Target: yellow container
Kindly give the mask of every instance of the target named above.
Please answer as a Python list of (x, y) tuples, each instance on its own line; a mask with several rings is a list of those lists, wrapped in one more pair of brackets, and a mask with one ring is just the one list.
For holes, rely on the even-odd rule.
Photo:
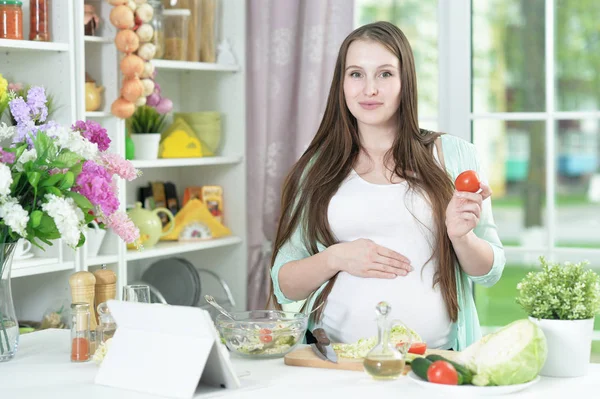
[(207, 146), (212, 153), (217, 154), (221, 140), (221, 114), (218, 112), (208, 112), (174, 113), (174, 120), (180, 118), (184, 120), (199, 138), (203, 145)]

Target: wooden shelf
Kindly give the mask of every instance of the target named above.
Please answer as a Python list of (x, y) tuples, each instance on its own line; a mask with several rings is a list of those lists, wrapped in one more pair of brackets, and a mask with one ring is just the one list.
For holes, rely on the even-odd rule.
[(66, 52), (70, 49), (68, 43), (46, 42), (32, 41), (26, 40), (22, 40), (0, 39), (0, 51), (47, 51)]
[(87, 43), (95, 43), (110, 44), (114, 43), (114, 39), (113, 38), (109, 38), (96, 36), (84, 36), (84, 41)]
[(35, 257), (25, 260), (14, 260), (13, 262), (11, 274), (12, 278), (34, 275), (66, 270), (74, 270), (75, 265), (73, 261), (65, 262), (59, 262), (59, 258), (50, 258)]
[(96, 266), (106, 264), (110, 264), (117, 263), (119, 259), (117, 255), (100, 255), (98, 256), (90, 258), (89, 258), (84, 262), (89, 266)]
[(187, 158), (159, 159), (155, 160), (133, 160), (131, 161), (134, 167), (142, 169), (149, 168), (181, 167), (215, 165), (219, 165), (236, 164), (242, 161), (242, 156), (217, 156), (215, 157)]
[(238, 244), (242, 242), (241, 238), (234, 236), (195, 242), (181, 242), (177, 241), (171, 242), (160, 242), (150, 249), (134, 250), (128, 250), (126, 256), (126, 260), (137, 260), (150, 258), (203, 250)]
[(236, 72), (240, 70), (239, 66), (235, 65), (222, 65), (215, 63), (192, 62), (184, 61), (178, 61), (168, 60), (156, 59), (151, 61), (157, 69), (173, 70), (188, 71), (206, 71), (229, 72)]

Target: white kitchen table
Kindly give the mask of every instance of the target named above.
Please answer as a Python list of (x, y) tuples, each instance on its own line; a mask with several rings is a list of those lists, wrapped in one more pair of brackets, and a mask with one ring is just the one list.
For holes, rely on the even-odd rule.
[[(242, 388), (234, 390), (221, 389), (213, 392), (197, 393), (198, 398), (216, 397), (276, 399), (307, 398), (367, 398), (371, 399), (388, 398), (418, 398), (423, 399), (439, 395), (434, 391), (423, 387), (406, 377), (391, 381), (373, 381), (367, 374), (354, 371), (344, 371), (285, 366), (282, 359), (266, 360), (248, 360), (232, 356), (232, 363), (242, 382)], [(45, 330), (22, 336), (17, 356), (9, 362), (0, 364), (0, 397), (24, 399), (36, 398), (87, 399), (125, 399), (158, 398), (148, 394), (96, 385), (94, 381), (98, 366), (92, 362), (82, 363), (70, 363), (70, 330)], [(600, 364), (592, 364), (586, 377), (562, 379), (542, 377), (541, 381), (523, 391), (509, 396), (516, 398), (573, 398), (598, 397), (600, 388)], [(449, 398), (456, 395), (443, 395)]]

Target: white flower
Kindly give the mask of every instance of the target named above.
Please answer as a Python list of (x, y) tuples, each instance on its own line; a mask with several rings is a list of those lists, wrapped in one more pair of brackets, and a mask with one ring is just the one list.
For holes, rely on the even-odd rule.
[(91, 142), (86, 139), (78, 132), (74, 132), (61, 126), (58, 126), (47, 129), (46, 134), (50, 137), (55, 138), (57, 145), (62, 148), (65, 148), (79, 155), (87, 160), (95, 159), (98, 154), (98, 148), (97, 144)]
[(11, 172), (10, 168), (6, 165), (0, 162), (0, 197), (6, 196), (10, 194), (10, 186), (13, 181)]
[(33, 149), (25, 150), (22, 154), (17, 160), (15, 164), (15, 169), (20, 172), (24, 172), (24, 169), (23, 165), (29, 161), (33, 161), (37, 159), (37, 153), (34, 147)]
[(1, 200), (0, 203), (0, 219), (3, 219), (4, 223), (16, 233), (23, 237), (26, 237), (26, 227), (29, 220), (29, 214), (22, 207), (14, 197), (8, 197)]
[(3, 122), (1, 123), (0, 124), (0, 142), (8, 139), (12, 140), (12, 138), (16, 132), (16, 127), (14, 126), (7, 126), (7, 124)]
[(102, 342), (98, 348), (96, 350), (93, 356), (93, 360), (96, 364), (100, 364), (103, 360), (106, 355), (111, 344), (112, 338), (110, 338), (104, 342)]
[(78, 244), (83, 226), (84, 216), (83, 212), (79, 209), (71, 198), (62, 198), (52, 194), (46, 194), (45, 198), (47, 202), (42, 205), (42, 210), (52, 217), (57, 227), (62, 239), (69, 245), (74, 247)]

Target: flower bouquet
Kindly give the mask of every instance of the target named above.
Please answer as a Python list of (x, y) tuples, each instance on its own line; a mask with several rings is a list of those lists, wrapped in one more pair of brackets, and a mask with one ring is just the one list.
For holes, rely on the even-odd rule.
[(22, 238), (43, 249), (43, 244), (51, 246), (53, 240), (62, 239), (64, 243), (75, 249), (84, 244), (86, 225), (94, 220), (100, 221), (127, 243), (138, 243), (139, 230), (119, 207), (117, 188), (117, 179), (133, 180), (139, 175), (138, 171), (118, 154), (107, 152), (111, 141), (105, 129), (93, 121), (77, 121), (70, 128), (66, 128), (53, 121), (47, 120), (48, 112), (45, 92), (42, 87), (31, 87), (27, 93), (26, 100), (13, 91), (8, 94), (8, 106), (11, 118), (17, 123), (13, 127), (0, 122), (0, 274), (3, 278), (0, 282), (0, 361), (8, 360), (14, 356), (18, 342), (18, 328), (10, 291), (10, 272), (12, 255), (18, 240)]

